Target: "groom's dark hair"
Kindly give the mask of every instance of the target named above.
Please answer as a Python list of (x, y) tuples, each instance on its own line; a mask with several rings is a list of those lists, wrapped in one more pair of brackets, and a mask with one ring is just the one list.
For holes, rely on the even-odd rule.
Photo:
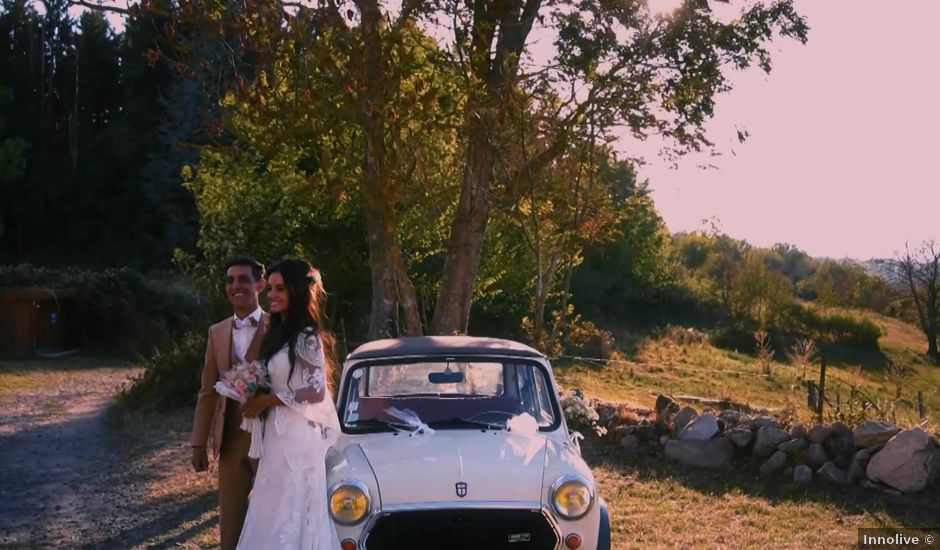
[(254, 278), (257, 281), (262, 279), (265, 274), (265, 266), (261, 263), (247, 256), (235, 256), (228, 259), (225, 264), (223, 271), (227, 272), (230, 267), (238, 265), (239, 266), (244, 265), (250, 267)]

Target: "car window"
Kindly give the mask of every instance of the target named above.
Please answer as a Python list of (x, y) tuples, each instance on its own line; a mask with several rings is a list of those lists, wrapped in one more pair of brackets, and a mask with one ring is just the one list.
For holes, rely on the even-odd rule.
[[(422, 394), (459, 394), (475, 396), (497, 396), (503, 393), (503, 365), (499, 363), (475, 362), (430, 362), (388, 366), (368, 369), (368, 385), (361, 390), (372, 396), (388, 396)], [(432, 382), (428, 376), (433, 373), (454, 373), (453, 382), (440, 381)]]
[(341, 404), (344, 408), (340, 415), (345, 427), (360, 428), (364, 431), (383, 431), (400, 416), (400, 411), (406, 411), (436, 429), (473, 429), (478, 424), (504, 426), (511, 418), (524, 414), (531, 415), (541, 429), (554, 429), (558, 423), (556, 395), (546, 369), (529, 362), (481, 360), (439, 360), (431, 361), (415, 359), (396, 363), (363, 364), (347, 372)]

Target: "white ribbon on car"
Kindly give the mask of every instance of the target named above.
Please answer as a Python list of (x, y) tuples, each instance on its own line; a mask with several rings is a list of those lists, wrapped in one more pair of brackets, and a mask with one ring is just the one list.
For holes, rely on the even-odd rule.
[(414, 411), (407, 409), (399, 409), (396, 407), (388, 407), (383, 410), (384, 413), (393, 418), (400, 423), (408, 426), (411, 430), (401, 429), (395, 426), (392, 427), (400, 433), (408, 433), (410, 438), (429, 438), (434, 435), (435, 431), (422, 421)]
[(508, 432), (506, 442), (511, 453), (517, 457), (522, 458), (524, 463), (528, 464), (535, 456), (544, 444), (544, 440), (538, 437), (539, 426), (535, 418), (529, 412), (524, 412), (508, 419), (506, 425)]

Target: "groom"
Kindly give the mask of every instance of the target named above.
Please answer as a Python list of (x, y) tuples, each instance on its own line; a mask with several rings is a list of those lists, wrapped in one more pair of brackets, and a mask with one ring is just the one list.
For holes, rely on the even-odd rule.
[(255, 464), (247, 457), (250, 444), (250, 433), (240, 430), (241, 417), (238, 403), (220, 396), (213, 386), (227, 370), (239, 362), (257, 359), (262, 339), (268, 327), (269, 317), (259, 306), (259, 295), (265, 286), (263, 264), (246, 257), (235, 257), (226, 262), (225, 293), (234, 310), (234, 315), (210, 327), (204, 364), (194, 417), (191, 441), (192, 451), (192, 464), (197, 473), (208, 469), (208, 443), (218, 459), (219, 491), (219, 519), (222, 550), (228, 550), (236, 547), (245, 517)]

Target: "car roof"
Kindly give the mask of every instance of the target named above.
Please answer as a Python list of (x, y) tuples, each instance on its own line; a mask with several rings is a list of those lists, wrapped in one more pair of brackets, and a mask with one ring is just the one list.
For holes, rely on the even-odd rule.
[(463, 336), (424, 336), (420, 337), (405, 337), (372, 341), (360, 346), (347, 356), (347, 361), (405, 356), (468, 356), (491, 355), (532, 358), (545, 358), (544, 354), (524, 344), (509, 340), (496, 338)]

